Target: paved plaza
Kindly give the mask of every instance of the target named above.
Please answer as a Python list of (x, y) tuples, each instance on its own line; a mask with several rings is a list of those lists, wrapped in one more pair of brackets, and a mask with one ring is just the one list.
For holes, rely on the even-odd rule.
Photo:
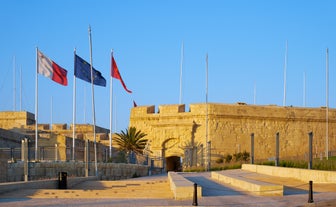
[[(78, 185), (71, 189), (64, 190), (52, 189), (41, 189), (21, 190), (0, 195), (0, 206), (92, 206), (188, 206), (192, 206), (193, 200), (174, 200), (166, 174), (165, 175), (153, 176), (117, 181), (88, 181)], [(183, 173), (184, 177), (202, 186), (202, 198), (197, 198), (198, 206), (232, 206), (236, 207), (241, 206), (282, 206), (286, 207), (297, 206), (336, 206), (336, 184), (314, 184), (313, 188), (314, 192), (314, 204), (308, 204), (308, 184), (297, 180), (284, 178), (274, 177), (253, 173), (248, 176), (252, 179), (278, 184), (284, 185), (284, 196), (258, 196), (227, 184), (219, 183), (211, 179), (210, 173)]]

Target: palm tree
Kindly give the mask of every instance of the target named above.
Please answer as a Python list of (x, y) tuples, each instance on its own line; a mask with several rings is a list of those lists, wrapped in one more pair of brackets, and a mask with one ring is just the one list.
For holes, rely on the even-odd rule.
[(136, 154), (143, 154), (143, 150), (145, 149), (148, 139), (143, 138), (148, 134), (146, 134), (140, 131), (142, 130), (137, 131), (136, 127), (131, 127), (125, 131), (121, 130), (121, 133), (116, 133), (116, 137), (114, 141), (119, 145), (119, 149), (123, 151), (125, 151), (129, 158), (130, 153), (133, 152)]

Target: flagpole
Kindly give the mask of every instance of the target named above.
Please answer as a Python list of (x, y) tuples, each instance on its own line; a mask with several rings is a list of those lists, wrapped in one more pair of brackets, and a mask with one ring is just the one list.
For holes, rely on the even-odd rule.
[(208, 54), (206, 54), (206, 146), (207, 150), (205, 151), (207, 151), (206, 156), (206, 171), (210, 171), (210, 148), (209, 150), (210, 145), (208, 139)]
[(16, 59), (14, 55), (13, 60), (13, 110), (16, 111)]
[[(75, 158), (75, 139), (76, 133), (75, 135), (76, 131), (75, 132), (76, 128), (76, 77), (74, 74), (73, 84), (74, 82), (73, 87), (73, 134), (72, 138), (73, 136), (72, 145), (72, 159), (74, 162)], [(74, 49), (74, 64), (75, 66), (76, 56), (76, 49)]]
[(326, 156), (327, 161), (329, 157), (329, 145), (328, 128), (328, 120), (329, 96), (329, 56), (328, 47), (326, 50), (326, 152), (325, 150)]
[(286, 39), (286, 48), (285, 57), (284, 72), (284, 93), (283, 102), (283, 106), (287, 105), (286, 104), (286, 76), (287, 64), (288, 48), (288, 42)]
[(39, 66), (38, 59), (38, 49), (36, 46), (36, 74), (35, 91), (35, 161), (39, 160), (38, 159), (37, 153), (38, 139), (38, 70)]
[(90, 63), (91, 77), (91, 81), (92, 99), (92, 109), (93, 127), (94, 144), (94, 148), (95, 164), (95, 175), (98, 176), (97, 161), (97, 154), (96, 137), (95, 126), (96, 122), (95, 111), (94, 92), (94, 83), (93, 85), (94, 80), (93, 71), (92, 54), (92, 43), (91, 32), (91, 28), (89, 25), (89, 35), (90, 53)]
[(303, 106), (306, 107), (306, 74), (304, 71), (303, 78)]
[(22, 111), (22, 65), (20, 68), (20, 111)]
[(53, 120), (53, 98), (51, 95), (51, 99), (50, 112), (50, 128), (52, 132)]
[(256, 87), (257, 87), (255, 82), (254, 85), (254, 101), (253, 102), (255, 106), (256, 104), (256, 95), (257, 91), (255, 90), (257, 90)]
[[(110, 129), (109, 146), (109, 157), (111, 160), (112, 156), (112, 127), (113, 119), (112, 117), (113, 113), (112, 109), (113, 111), (113, 104), (112, 100), (113, 101), (112, 97), (113, 93), (112, 94), (113, 87), (112, 89), (113, 85), (113, 81), (112, 72), (111, 70), (110, 81)], [(113, 70), (113, 60), (112, 62), (113, 54), (113, 50), (111, 50), (111, 67), (112, 67), (111, 69)]]
[(182, 104), (182, 77), (183, 67), (184, 51), (184, 43), (182, 42), (181, 52), (181, 56), (180, 69), (180, 91), (179, 104)]
[(86, 89), (85, 85), (83, 85), (84, 93), (84, 101), (83, 106), (84, 104), (83, 108), (84, 106), (84, 123), (88, 123), (86, 121)]

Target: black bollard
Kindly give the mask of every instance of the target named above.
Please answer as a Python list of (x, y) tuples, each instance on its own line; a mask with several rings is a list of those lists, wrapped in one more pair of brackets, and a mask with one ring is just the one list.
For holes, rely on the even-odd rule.
[(197, 185), (198, 184), (194, 183), (194, 188), (193, 201), (192, 206), (198, 206), (197, 197)]
[(308, 203), (313, 203), (314, 202), (313, 197), (313, 181), (309, 181), (309, 194)]

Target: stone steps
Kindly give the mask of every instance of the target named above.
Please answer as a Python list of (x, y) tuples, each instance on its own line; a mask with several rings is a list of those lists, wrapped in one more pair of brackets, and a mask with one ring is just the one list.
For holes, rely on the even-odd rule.
[(284, 188), (283, 185), (279, 185), (261, 181), (257, 180), (251, 179), (251, 174), (253, 173), (246, 171), (242, 170), (238, 169), (240, 170), (229, 170), (217, 172), (211, 172), (211, 178), (220, 182), (226, 183), (250, 193), (257, 195), (268, 196), (283, 196), (284, 192)]

